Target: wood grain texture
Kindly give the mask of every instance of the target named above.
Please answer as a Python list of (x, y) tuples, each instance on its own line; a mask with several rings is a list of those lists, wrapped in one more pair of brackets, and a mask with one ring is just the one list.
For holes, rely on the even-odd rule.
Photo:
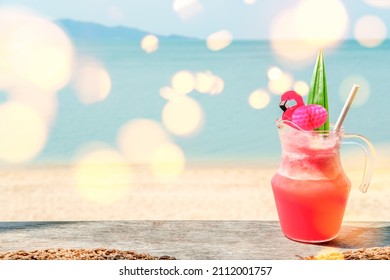
[(0, 222), (0, 252), (54, 248), (101, 248), (125, 250), (133, 250), (139, 253), (147, 253), (158, 256), (169, 255), (183, 260), (234, 259), (297, 259), (297, 255), (303, 256), (314, 255), (326, 247), (335, 247), (341, 250), (374, 247), (390, 246), (390, 222), (380, 222), (344, 223), (338, 238), (330, 242), (315, 245), (299, 243), (287, 239), (280, 230), (278, 222), (272, 221), (87, 221), (85, 222)]

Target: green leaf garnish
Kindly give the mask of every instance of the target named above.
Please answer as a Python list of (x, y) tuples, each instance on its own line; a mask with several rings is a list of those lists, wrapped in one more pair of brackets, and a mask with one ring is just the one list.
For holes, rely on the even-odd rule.
[(328, 105), (327, 88), (326, 75), (324, 61), (323, 57), (322, 50), (320, 50), (317, 59), (312, 78), (311, 83), (310, 89), (308, 97), (308, 104), (316, 104), (320, 105), (326, 109), (328, 113), (328, 117), (326, 122), (320, 127), (315, 130), (320, 130), (329, 131), (329, 112)]

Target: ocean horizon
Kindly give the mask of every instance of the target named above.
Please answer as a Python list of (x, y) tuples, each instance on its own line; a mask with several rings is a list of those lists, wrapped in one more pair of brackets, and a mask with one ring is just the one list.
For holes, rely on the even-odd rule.
[[(270, 69), (276, 69), (289, 78), (284, 91), (292, 89), (297, 80), (309, 87), (315, 63), (316, 54), (304, 62), (294, 62), (281, 58), (272, 47), (272, 42), (265, 40), (236, 40), (216, 51), (207, 46), (206, 40), (174, 36), (157, 36), (158, 43), (150, 51), (141, 46), (142, 40), (149, 32), (118, 27), (110, 28), (90, 23), (79, 24), (62, 20), (62, 24), (67, 23), (67, 32), (75, 55), (72, 80), (56, 92), (55, 111), (51, 117), (47, 141), (40, 153), (32, 159), (31, 163), (72, 163), (86, 146), (97, 142), (118, 151), (120, 144), (118, 138), (122, 127), (130, 121), (139, 120), (149, 120), (160, 126), (171, 142), (180, 147), (187, 163), (239, 163), (268, 162), (279, 159), (281, 151), (275, 123), (282, 113), (279, 104), (281, 92), (274, 92), (284, 81), (271, 81), (269, 75)], [(359, 83), (361, 88), (358, 94), (362, 97), (350, 111), (344, 124), (346, 132), (364, 135), (377, 145), (388, 145), (390, 138), (390, 130), (383, 129), (390, 121), (386, 99), (389, 93), (390, 40), (386, 40), (380, 45), (374, 48), (363, 47), (354, 39), (343, 40), (337, 47), (323, 49), (327, 76), (330, 121), (335, 123), (344, 103), (343, 98), (353, 83)], [(182, 72), (195, 76), (201, 74), (214, 77), (218, 83), (211, 92), (201, 91), (194, 86), (184, 93), (202, 114), (195, 130), (176, 134), (164, 121), (163, 111), (169, 101), (167, 97), (161, 96), (162, 89), (171, 89), (174, 76)], [(109, 89), (101, 99), (90, 101), (81, 99), (74, 82), (80, 74), (76, 69), (87, 60), (94, 60), (108, 77)], [(251, 94), (261, 90), (260, 109), (249, 102)], [(293, 41), (285, 41), (286, 50), (293, 53), (296, 49)], [(10, 99), (6, 91), (0, 91), (0, 102), (4, 103)], [(91, 85), (100, 82), (98, 75), (90, 80)], [(183, 117), (170, 114), (174, 122)], [(77, 26), (83, 27), (78, 31)]]
[[(72, 88), (68, 86), (60, 91), (58, 97), (58, 113), (46, 146), (37, 161), (68, 161), (73, 159), (83, 144), (99, 141), (116, 148), (118, 130), (125, 123), (133, 119), (149, 119), (162, 124), (162, 111), (167, 101), (158, 94), (161, 88), (169, 85), (174, 74), (179, 71), (210, 71), (225, 81), (222, 93), (213, 96), (192, 90), (188, 95), (199, 103), (204, 113), (204, 124), (196, 134), (184, 137), (170, 134), (172, 141), (181, 147), (188, 161), (252, 161), (277, 158), (281, 155), (275, 122), (282, 112), (278, 106), (280, 95), (269, 92), (267, 72), (270, 67), (278, 67), (289, 73), (295, 81), (304, 81), (309, 84), (316, 60), (299, 66), (280, 60), (273, 51), (269, 41), (235, 41), (225, 49), (217, 52), (208, 50), (204, 41), (165, 40), (160, 43), (157, 51), (149, 54), (144, 52), (137, 43), (113, 42), (96, 43), (75, 42), (76, 52), (97, 58), (109, 72), (112, 82), (112, 88), (107, 98), (101, 102), (89, 105), (81, 104)], [(363, 134), (377, 144), (386, 143), (390, 138), (390, 131), (382, 129), (390, 120), (385, 99), (389, 92), (387, 68), (390, 63), (390, 57), (385, 55), (390, 46), (390, 41), (386, 41), (380, 46), (374, 49), (363, 48), (356, 41), (348, 40), (333, 50), (324, 52), (327, 75), (330, 118), (331, 122), (335, 122), (343, 105), (339, 91), (344, 79), (352, 76), (363, 77), (368, 83), (363, 86), (362, 90), (369, 94), (365, 103), (358, 107), (352, 108), (344, 124), (346, 132)], [(269, 93), (270, 101), (268, 106), (260, 110), (253, 109), (248, 102), (249, 95), (259, 88)]]

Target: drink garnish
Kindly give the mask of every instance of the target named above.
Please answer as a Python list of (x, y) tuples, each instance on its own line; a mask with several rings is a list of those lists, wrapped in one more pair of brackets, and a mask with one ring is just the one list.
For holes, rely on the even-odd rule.
[[(305, 104), (301, 95), (294, 91), (287, 91), (281, 96), (281, 100), (279, 106), (283, 111), (282, 120), (286, 120), (292, 122), (297, 126), (304, 130), (312, 130), (322, 126), (326, 122), (328, 115), (326, 109), (320, 105), (315, 104), (305, 105)], [(290, 105), (293, 101), (294, 105)]]
[(315, 104), (320, 105), (325, 108), (328, 113), (327, 118), (325, 122), (321, 127), (317, 128), (318, 130), (327, 131), (329, 130), (329, 114), (328, 104), (327, 87), (325, 67), (322, 50), (320, 50), (317, 59), (312, 78), (311, 83), (310, 89), (308, 97), (308, 104)]
[(315, 104), (311, 104), (306, 106), (301, 106), (294, 111), (292, 118), (292, 122), (304, 130), (312, 130), (321, 127), (326, 121), (328, 117), (328, 114), (325, 108), (319, 105)]
[[(308, 99), (308, 105), (305, 104), (301, 95), (294, 91), (287, 91), (281, 96), (280, 107), (283, 111), (282, 120), (287, 120), (304, 130), (312, 130), (329, 131), (329, 118), (328, 107), (327, 86), (325, 68), (322, 50), (320, 50), (317, 59), (312, 78)], [(288, 103), (294, 102), (293, 106)]]
[[(296, 92), (291, 90), (286, 92), (281, 96), (281, 100), (279, 105), (280, 107), (283, 111), (282, 120), (285, 120), (292, 121), (292, 117), (295, 110), (299, 107), (305, 105), (302, 96), (297, 93)], [(295, 104), (294, 103), (291, 107), (290, 103), (294, 102)]]

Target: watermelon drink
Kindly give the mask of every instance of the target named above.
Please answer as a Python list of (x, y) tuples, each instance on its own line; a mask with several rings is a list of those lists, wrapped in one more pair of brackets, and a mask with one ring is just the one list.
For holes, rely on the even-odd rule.
[(272, 179), (271, 183), (280, 222), (282, 230), (287, 237), (294, 240), (304, 242), (323, 242), (333, 239), (337, 236), (340, 229), (351, 186), (350, 182), (342, 168), (339, 151), (342, 138), (342, 131), (330, 131), (326, 133), (315, 131), (305, 131), (292, 126), (288, 121), (279, 121), (277, 125), (282, 146), (282, 159), (277, 172)]
[(335, 125), (331, 127), (329, 121), (327, 91), (325, 69), (322, 51), (320, 51), (313, 74), (307, 106), (300, 94), (292, 90), (285, 92), (281, 97), (279, 106), (283, 111), (281, 119), (277, 121), (278, 132), (282, 148), (282, 159), (277, 172), (273, 177), (271, 183), (278, 214), (282, 231), (289, 238), (296, 241), (313, 243), (329, 241), (337, 237), (341, 226), (350, 190), (351, 184), (342, 167), (340, 157), (340, 146), (343, 140), (354, 138), (355, 142), (347, 142), (360, 145), (366, 153), (366, 163), (360, 188), (362, 192), (366, 192), (370, 183), (374, 170), (375, 150), (371, 142), (363, 136), (356, 134), (345, 134), (342, 128), (342, 124), (360, 86), (354, 85)]

